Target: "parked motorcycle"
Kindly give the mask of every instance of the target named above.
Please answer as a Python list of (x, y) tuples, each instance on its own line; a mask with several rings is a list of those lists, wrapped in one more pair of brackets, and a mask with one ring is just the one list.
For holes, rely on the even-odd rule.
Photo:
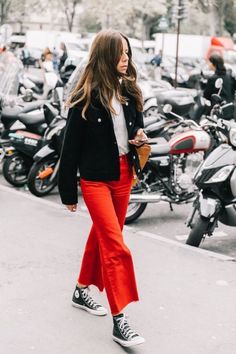
[(41, 197), (46, 195), (50, 193), (54, 188), (57, 184), (58, 177), (59, 159), (63, 141), (65, 127), (66, 123), (66, 119), (59, 116), (57, 116), (53, 123), (54, 129), (50, 130), (45, 134), (45, 138), (46, 144), (35, 154), (33, 158), (34, 162), (29, 171), (28, 176), (28, 187), (30, 192), (36, 196)]
[(0, 162), (7, 156), (11, 155), (14, 149), (10, 144), (9, 133), (15, 131), (20, 127), (32, 129), (34, 131), (36, 121), (38, 122), (44, 115), (40, 115), (40, 109), (43, 102), (37, 102), (36, 104), (28, 103), (28, 93), (27, 89), (24, 95), (17, 96), (19, 84), (19, 78), (23, 68), (21, 61), (15, 57), (10, 53), (1, 54), (0, 61), (0, 136)]
[(219, 134), (225, 137), (228, 143), (222, 144), (212, 151), (198, 169), (194, 178), (194, 181), (199, 190), (199, 193), (193, 204), (193, 208), (187, 222), (187, 226), (191, 228), (186, 244), (198, 247), (205, 236), (211, 236), (218, 225), (219, 221), (225, 225), (236, 226), (236, 138), (236, 122), (225, 120), (218, 118), (229, 105), (233, 103), (229, 103), (222, 106), (216, 105), (210, 119), (215, 121)]
[[(52, 130), (51, 123), (58, 113), (58, 110), (48, 103), (44, 105), (44, 109), (45, 119), (43, 123), (39, 120), (38, 124), (34, 124), (34, 130), (39, 132), (37, 133), (32, 131), (22, 130), (10, 131), (8, 135), (9, 135), (10, 144), (14, 149), (13, 153), (4, 160), (2, 170), (4, 178), (11, 184), (18, 187), (23, 186), (27, 181), (28, 173), (31, 166), (33, 162), (33, 157), (38, 150), (47, 143), (43, 137), (43, 133), (48, 125)], [(30, 121), (28, 126), (31, 126)]]
[[(200, 126), (193, 121), (182, 121), (175, 125), (175, 129), (182, 124), (189, 126), (185, 132), (175, 134), (167, 143), (151, 145), (151, 155), (142, 172), (142, 176), (136, 186), (132, 189), (127, 213), (125, 223), (127, 224), (131, 223), (139, 217), (144, 211), (148, 203), (156, 203), (162, 201), (167, 201), (172, 208), (172, 204), (179, 204), (192, 202), (196, 192), (192, 179), (193, 172), (201, 161), (203, 157), (203, 153), (209, 149), (211, 141), (209, 134), (203, 130)], [(172, 112), (173, 116), (178, 116)]]
[[(28, 187), (32, 194), (41, 197), (46, 195), (56, 186), (58, 177), (57, 175), (58, 171), (59, 163), (59, 159), (63, 140), (64, 132), (64, 128), (66, 123), (66, 119), (61, 119), (60, 123), (57, 127), (57, 133), (53, 135), (51, 140), (49, 134), (47, 137), (48, 143), (39, 150), (34, 156), (34, 162), (29, 172), (28, 177)], [(174, 120), (169, 121), (166, 117), (158, 115), (154, 116), (149, 116), (145, 118), (144, 123), (147, 135), (152, 138), (150, 142), (155, 144), (155, 138), (161, 137), (164, 139), (169, 140), (169, 137), (166, 132), (166, 126), (173, 124)], [(78, 178), (79, 181), (79, 175)]]
[(23, 93), (24, 95), (25, 89), (29, 89), (33, 91), (32, 99), (35, 100), (51, 100), (53, 91), (56, 87), (63, 87), (63, 82), (58, 74), (54, 71), (52, 71), (44, 70), (43, 75), (43, 77), (39, 77), (32, 74), (26, 73), (25, 72), (21, 73), (20, 78), (19, 93)]

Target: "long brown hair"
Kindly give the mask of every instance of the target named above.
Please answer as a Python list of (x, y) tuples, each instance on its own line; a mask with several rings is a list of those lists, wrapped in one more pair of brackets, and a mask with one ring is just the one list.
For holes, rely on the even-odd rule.
[[(124, 86), (127, 93), (135, 99), (137, 109), (142, 112), (143, 108), (143, 103), (141, 91), (137, 84), (137, 75), (135, 67), (132, 61), (132, 54), (130, 44), (128, 38), (118, 31), (112, 30), (103, 30), (96, 35), (91, 47), (88, 62), (75, 88), (72, 92), (66, 104), (67, 106), (72, 107), (82, 101), (85, 103), (82, 111), (82, 115), (85, 119), (85, 113), (91, 101), (91, 95), (94, 90), (98, 91), (99, 98), (103, 106), (105, 106), (110, 112), (115, 113), (112, 103), (113, 93), (116, 97), (123, 105), (126, 101), (126, 99), (122, 94), (122, 86)], [(122, 37), (127, 41), (129, 61), (126, 74), (120, 74), (117, 70), (117, 64), (119, 63), (123, 50)], [(118, 80), (122, 77), (122, 83)]]

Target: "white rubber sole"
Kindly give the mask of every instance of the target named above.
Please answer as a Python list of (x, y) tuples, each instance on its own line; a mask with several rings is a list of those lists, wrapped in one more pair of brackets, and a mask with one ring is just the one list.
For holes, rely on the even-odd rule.
[(138, 338), (130, 341), (125, 341), (114, 336), (112, 336), (113, 340), (121, 345), (121, 346), (126, 347), (130, 347), (141, 344), (145, 342), (145, 339), (142, 337), (136, 337)]
[(78, 308), (79, 308), (86, 311), (91, 314), (97, 316), (104, 316), (108, 314), (107, 308), (106, 310), (103, 306), (100, 311), (90, 309), (82, 305), (76, 303), (72, 301), (72, 306)]

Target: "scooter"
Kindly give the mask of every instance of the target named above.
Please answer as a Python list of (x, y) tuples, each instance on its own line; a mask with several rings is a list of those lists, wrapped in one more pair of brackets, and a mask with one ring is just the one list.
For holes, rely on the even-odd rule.
[(23, 186), (27, 181), (28, 173), (31, 166), (33, 162), (33, 157), (38, 150), (46, 143), (44, 137), (43, 139), (43, 134), (46, 134), (45, 130), (49, 127), (51, 127), (51, 123), (58, 113), (58, 110), (49, 103), (44, 104), (43, 113), (44, 111), (44, 119), (43, 124), (41, 121), (35, 122), (35, 120), (33, 125), (29, 120), (28, 125), (29, 129), (32, 125), (34, 129), (29, 131), (24, 129), (18, 129), (14, 131), (10, 130), (8, 131), (9, 143), (14, 149), (13, 153), (7, 155), (4, 161), (2, 170), (4, 178), (11, 184), (18, 187)]
[(27, 182), (29, 190), (31, 193), (38, 197), (42, 197), (50, 193), (54, 188), (57, 184), (58, 176), (59, 161), (60, 154), (62, 147), (64, 134), (66, 123), (66, 119), (58, 115), (53, 123), (54, 127), (51, 131), (46, 132), (45, 137), (46, 144), (34, 155), (33, 159), (33, 163), (29, 171), (28, 176), (28, 182)]
[(193, 208), (187, 221), (187, 226), (191, 228), (186, 244), (198, 247), (205, 236), (211, 236), (218, 225), (219, 221), (224, 224), (230, 226), (236, 226), (236, 122), (220, 119), (217, 117), (222, 114), (224, 110), (228, 108), (233, 103), (229, 103), (222, 106), (219, 105), (215, 106), (213, 113), (210, 119), (214, 121), (220, 134), (226, 137), (227, 143), (222, 144), (211, 152), (196, 172), (194, 179), (195, 185), (199, 188), (199, 193), (193, 204)]

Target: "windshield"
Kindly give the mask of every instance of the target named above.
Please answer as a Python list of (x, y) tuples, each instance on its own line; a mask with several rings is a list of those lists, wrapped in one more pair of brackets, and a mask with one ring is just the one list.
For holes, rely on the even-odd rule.
[(4, 52), (0, 54), (0, 95), (12, 95), (16, 96), (18, 93), (18, 91), (20, 76), (23, 71), (23, 67), (22, 62), (18, 59), (10, 52)]

